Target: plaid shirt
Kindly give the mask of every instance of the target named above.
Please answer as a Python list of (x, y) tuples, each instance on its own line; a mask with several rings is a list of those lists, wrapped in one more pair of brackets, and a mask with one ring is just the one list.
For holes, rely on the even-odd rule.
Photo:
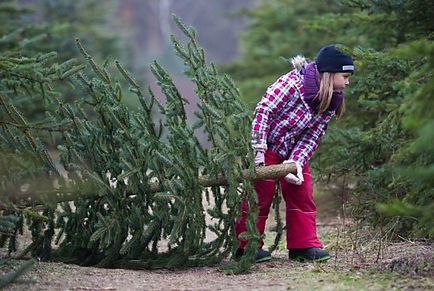
[(304, 90), (303, 77), (298, 70), (293, 70), (288, 73), (280, 77), (275, 83), (268, 87), (262, 98), (257, 104), (255, 116), (252, 125), (252, 147), (257, 150), (260, 149), (265, 150), (269, 148), (274, 152), (280, 155), (282, 159), (290, 159), (298, 162), (303, 166), (310, 158), (318, 146), (320, 139), (324, 134), (328, 124), (335, 113), (334, 111), (327, 111), (321, 114), (315, 114), (313, 111), (303, 99)]

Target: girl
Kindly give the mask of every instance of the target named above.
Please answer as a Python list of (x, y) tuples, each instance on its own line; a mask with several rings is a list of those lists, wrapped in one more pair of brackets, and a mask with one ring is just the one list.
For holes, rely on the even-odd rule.
[[(328, 124), (334, 115), (341, 116), (345, 108), (342, 90), (349, 84), (349, 78), (355, 70), (352, 57), (337, 49), (335, 45), (329, 45), (321, 48), (314, 63), (307, 63), (305, 58), (300, 56), (295, 57), (292, 62), (295, 69), (282, 76), (273, 84), (269, 87), (257, 105), (254, 119), (252, 125), (252, 144), (255, 154), (255, 166), (285, 163), (295, 163), (297, 170), (296, 174), (291, 173), (279, 180), (286, 206), (287, 245), (290, 259), (302, 261), (324, 261), (330, 258), (329, 253), (323, 249), (316, 232), (316, 209), (313, 197), (313, 191), (308, 161), (316, 149), (321, 138), (325, 132)], [(254, 183), (258, 199), (259, 214), (256, 225), (259, 232), (263, 234), (266, 222), (272, 202), (276, 180), (259, 180)], [(235, 229), (237, 236), (246, 230), (247, 204), (244, 200), (242, 206), (242, 215), (235, 225)], [(257, 253), (256, 262), (271, 260), (271, 254), (262, 249), (263, 244), (261, 240)], [(235, 254), (236, 258), (242, 256), (246, 245), (248, 241), (240, 240), (240, 245)]]

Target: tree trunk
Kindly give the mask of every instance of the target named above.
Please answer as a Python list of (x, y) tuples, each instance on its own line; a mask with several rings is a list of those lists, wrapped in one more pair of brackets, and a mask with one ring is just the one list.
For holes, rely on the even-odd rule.
[[(57, 190), (52, 190), (48, 191), (44, 191), (20, 193), (14, 193), (14, 196), (9, 197), (10, 201), (17, 204), (17, 205), (26, 207), (33, 205), (42, 204), (47, 200), (58, 203), (67, 201), (71, 201), (78, 198), (78, 197), (87, 198), (97, 197), (95, 193), (80, 193), (80, 191), (69, 191), (61, 192)], [(289, 173), (296, 173), (296, 166), (292, 163), (285, 164), (257, 167), (253, 173), (248, 169), (242, 170), (237, 177), (237, 181), (241, 183), (245, 180), (275, 179), (283, 177)], [(201, 186), (205, 187), (220, 186), (224, 186), (228, 184), (228, 182), (224, 175), (218, 175), (217, 177), (203, 176), (199, 177), (199, 182)], [(161, 184), (158, 182), (154, 182), (150, 184), (151, 193), (159, 192), (162, 191)], [(126, 193), (126, 196), (135, 195), (134, 193)]]

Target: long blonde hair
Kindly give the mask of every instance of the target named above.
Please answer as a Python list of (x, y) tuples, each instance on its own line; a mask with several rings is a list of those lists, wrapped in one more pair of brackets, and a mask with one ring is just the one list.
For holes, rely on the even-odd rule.
[[(326, 72), (322, 73), (321, 74), (320, 87), (316, 97), (320, 103), (319, 106), (319, 113), (322, 113), (326, 111), (330, 105), (332, 99), (333, 91), (333, 85), (334, 73)], [(337, 117), (341, 117), (345, 110), (345, 102), (343, 98), (342, 102), (338, 108), (337, 107), (336, 113)]]

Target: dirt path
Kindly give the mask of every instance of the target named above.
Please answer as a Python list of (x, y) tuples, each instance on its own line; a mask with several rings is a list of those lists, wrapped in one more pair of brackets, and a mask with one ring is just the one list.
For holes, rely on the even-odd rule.
[(327, 264), (311, 264), (288, 261), (286, 251), (280, 249), (273, 254), (273, 261), (255, 265), (248, 274), (227, 276), (214, 267), (168, 270), (163, 269), (139, 271), (118, 269), (104, 269), (57, 263), (41, 262), (17, 282), (8, 286), (5, 290), (288, 290), (292, 289), (297, 290), (434, 290), (434, 273), (433, 269), (434, 255), (434, 244), (425, 242), (403, 242), (392, 244), (382, 250), (382, 259), (375, 263), (378, 254), (374, 247), (365, 247), (363, 257), (354, 252), (350, 252), (345, 246), (344, 237), (340, 239), (338, 247), (336, 236), (338, 226), (320, 225), (319, 232), (334, 256)]
[(255, 266), (249, 274), (230, 276), (224, 275), (215, 268), (196, 268), (185, 270), (170, 271), (166, 270), (142, 271), (134, 271), (130, 270), (86, 268), (56, 263), (42, 263), (26, 277), (36, 279), (37, 283), (33, 284), (25, 283), (15, 283), (5, 290), (267, 290), (304, 290), (308, 289), (315, 290), (389, 290), (394, 288), (403, 289), (429, 289), (434, 287), (433, 281), (427, 278), (402, 277), (387, 273), (383, 274), (375, 271), (335, 269), (329, 265), (321, 266), (292, 263), (288, 262), (283, 254), (278, 254), (272, 262)]
[[(269, 262), (254, 265), (247, 274), (237, 275), (226, 275), (218, 270), (220, 266), (171, 270), (162, 269), (138, 271), (134, 270), (93, 268), (60, 263), (40, 262), (17, 281), (7, 286), (6, 290), (137, 290), (306, 290), (434, 290), (434, 243), (426, 241), (404, 241), (386, 244), (377, 240), (378, 235), (358, 230), (356, 238), (347, 225), (344, 226), (337, 211), (329, 211), (337, 208), (333, 205), (327, 205), (332, 200), (327, 197), (318, 203), (321, 207), (317, 231), (322, 241), (333, 257), (327, 263), (319, 264), (298, 263), (288, 260), (285, 248), (285, 239), (280, 242), (279, 249), (273, 253), (273, 259)], [(274, 226), (273, 217), (270, 217), (267, 230), (266, 246), (275, 239), (269, 232), (270, 228)], [(0, 268), (0, 276), (14, 266), (8, 265)]]

